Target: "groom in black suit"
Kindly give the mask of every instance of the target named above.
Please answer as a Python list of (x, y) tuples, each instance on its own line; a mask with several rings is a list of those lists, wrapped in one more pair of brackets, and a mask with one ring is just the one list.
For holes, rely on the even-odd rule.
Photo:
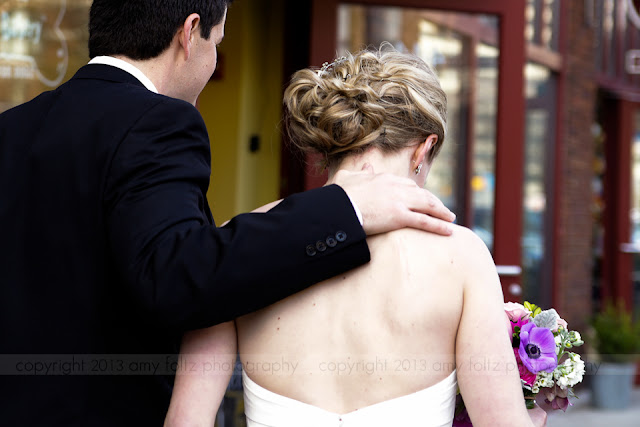
[(182, 332), (219, 323), (265, 306), (318, 282), (369, 261), (365, 236), (409, 225), (447, 235), (447, 224), (423, 213), (451, 220), (453, 216), (434, 197), (404, 180), (366, 172), (336, 176), (336, 184), (290, 197), (266, 214), (241, 214), (224, 227), (216, 228), (205, 197), (210, 175), (209, 141), (203, 120), (193, 104), (216, 67), (216, 45), (222, 40), (228, 1), (93, 0), (90, 17), (90, 54), (92, 61), (61, 87), (0, 115), (0, 358), (0, 425), (121, 426), (161, 425), (169, 402), (174, 358)]

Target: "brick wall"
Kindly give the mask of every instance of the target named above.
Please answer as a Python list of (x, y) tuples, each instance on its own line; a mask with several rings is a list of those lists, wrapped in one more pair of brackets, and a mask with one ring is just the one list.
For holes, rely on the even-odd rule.
[(585, 19), (584, 2), (569, 1), (565, 3), (568, 10), (565, 23), (566, 37), (565, 71), (564, 82), (560, 84), (562, 99), (561, 111), (562, 129), (559, 142), (558, 163), (560, 170), (560, 175), (557, 183), (559, 211), (557, 233), (556, 259), (557, 263), (556, 288), (554, 305), (570, 324), (572, 328), (585, 330), (587, 320), (592, 311), (592, 230), (593, 222), (591, 210), (592, 195), (591, 184), (594, 173), (594, 146), (591, 127), (594, 122), (597, 88), (595, 80), (594, 47), (594, 30)]

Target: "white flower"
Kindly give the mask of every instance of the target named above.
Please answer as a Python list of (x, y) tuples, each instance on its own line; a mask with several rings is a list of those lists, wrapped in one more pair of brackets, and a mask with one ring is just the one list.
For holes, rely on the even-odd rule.
[(554, 386), (554, 373), (548, 373), (544, 371), (539, 371), (537, 374), (536, 380), (532, 388), (532, 393), (538, 393), (540, 390), (540, 388), (550, 388)]
[(581, 360), (580, 355), (573, 353), (567, 353), (569, 357), (560, 365), (554, 370), (553, 375), (558, 385), (563, 389), (575, 386), (577, 384), (582, 381), (585, 371), (585, 363)]

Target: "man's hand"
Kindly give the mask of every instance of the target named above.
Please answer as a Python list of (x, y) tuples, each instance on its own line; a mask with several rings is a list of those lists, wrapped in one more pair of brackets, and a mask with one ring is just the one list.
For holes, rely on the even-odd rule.
[(334, 183), (341, 186), (361, 212), (363, 217), (363, 227), (367, 235), (372, 235), (407, 227), (415, 228), (443, 235), (450, 235), (453, 231), (449, 223), (455, 219), (455, 215), (436, 197), (428, 191), (420, 188), (413, 180), (390, 174), (374, 174), (371, 167), (364, 167), (362, 172), (338, 171), (333, 177), (330, 183)]

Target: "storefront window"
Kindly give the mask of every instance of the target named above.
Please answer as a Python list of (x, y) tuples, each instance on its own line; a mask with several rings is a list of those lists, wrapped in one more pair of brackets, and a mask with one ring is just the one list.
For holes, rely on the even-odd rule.
[(91, 0), (5, 0), (0, 5), (0, 112), (32, 99), (40, 93), (54, 88), (70, 78), (77, 69), (88, 62), (88, 17)]
[(555, 116), (556, 82), (555, 75), (547, 68), (529, 62), (525, 68), (527, 106), (526, 111), (525, 146), (525, 164), (523, 214), (522, 255), (522, 279), (524, 300), (537, 301), (546, 306), (551, 305), (551, 271), (550, 260), (552, 259), (551, 246), (552, 239), (549, 234), (551, 209), (550, 203), (553, 199), (553, 186), (551, 177), (553, 176), (553, 151), (555, 136)]
[(474, 138), (472, 158), (473, 162), (471, 183), (473, 220), (473, 229), (483, 240), (492, 251), (493, 247), (494, 223), (495, 177), (496, 127), (498, 83), (498, 58), (499, 50), (495, 47), (480, 42), (476, 48), (477, 68), (475, 79), (476, 94), (474, 102)]
[(535, 44), (552, 51), (558, 51), (558, 39), (560, 16), (560, 0), (527, 0), (525, 11), (525, 38), (528, 43)]
[(459, 198), (462, 192), (459, 165), (463, 164), (461, 157), (464, 151), (464, 143), (461, 139), (460, 131), (466, 128), (464, 121), (466, 117), (461, 117), (462, 103), (468, 100), (468, 83), (461, 74), (468, 68), (465, 41), (461, 35), (420, 16), (424, 12), (416, 10), (391, 7), (373, 7), (342, 5), (339, 9), (338, 42), (340, 54), (346, 50), (355, 51), (367, 46), (378, 46), (384, 41), (390, 42), (399, 50), (415, 53), (435, 68), (448, 98), (448, 132), (446, 141), (429, 175), (428, 184), (429, 189), (438, 195), (447, 206), (454, 211), (461, 209)]
[(419, 35), (416, 47), (416, 53), (436, 69), (443, 89), (447, 95), (448, 114), (447, 121), (447, 136), (441, 152), (435, 161), (426, 185), (439, 196), (445, 204), (455, 211), (460, 211), (463, 202), (459, 199), (463, 191), (463, 176), (459, 172), (463, 164), (464, 152), (466, 144), (464, 131), (467, 126), (468, 119), (464, 114), (468, 101), (469, 83), (463, 74), (468, 68), (468, 62), (465, 53), (468, 49), (468, 44), (461, 35), (449, 29), (439, 26), (428, 20), (422, 19), (419, 23)]
[(377, 46), (384, 41), (388, 41), (398, 49), (418, 55), (435, 68), (448, 99), (448, 132), (446, 141), (429, 175), (427, 187), (458, 215), (460, 224), (471, 226), (491, 249), (493, 244), (493, 227), (498, 67), (499, 50), (497, 46), (498, 20), (495, 16), (390, 7), (371, 7), (355, 5), (340, 5), (338, 15), (338, 51), (340, 55), (346, 50), (355, 51), (365, 47)]

